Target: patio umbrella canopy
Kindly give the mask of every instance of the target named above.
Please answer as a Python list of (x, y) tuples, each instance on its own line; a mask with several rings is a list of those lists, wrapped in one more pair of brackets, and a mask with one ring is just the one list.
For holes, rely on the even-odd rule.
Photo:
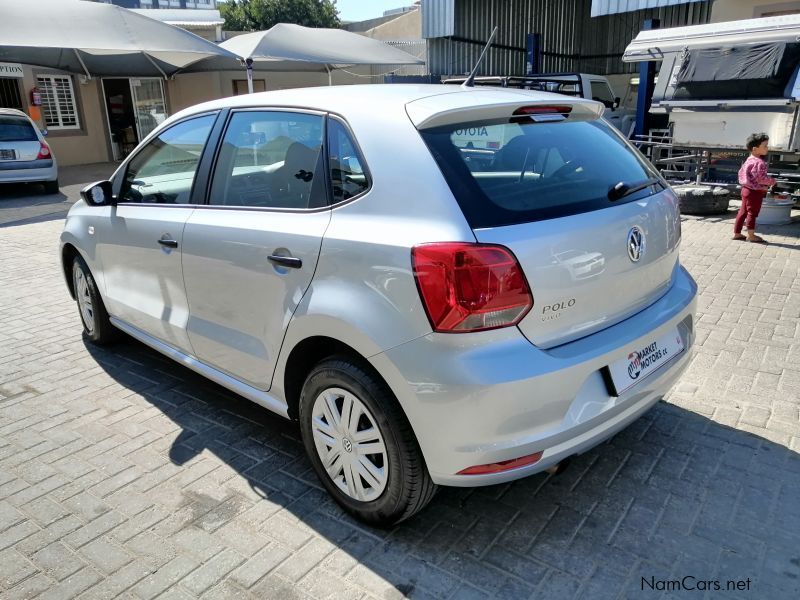
[(256, 69), (279, 71), (319, 71), (324, 72), (343, 67), (359, 65), (397, 65), (424, 64), (425, 61), (380, 41), (339, 29), (319, 28), (309, 28), (293, 24), (279, 23), (268, 30), (235, 36), (219, 45), (244, 59), (252, 58)]
[(238, 57), (226, 50), (189, 32), (110, 4), (72, 0), (28, 0), (22, 3), (5, 0), (0, 13), (0, 61), (17, 62), (59, 69), (91, 76), (115, 76), (123, 73), (127, 76), (150, 77), (168, 77), (178, 72), (193, 71), (197, 64), (213, 56), (219, 68), (240, 69)]

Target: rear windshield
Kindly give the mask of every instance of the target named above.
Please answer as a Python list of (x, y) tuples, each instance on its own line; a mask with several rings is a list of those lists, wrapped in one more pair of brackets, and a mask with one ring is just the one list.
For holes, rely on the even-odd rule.
[(37, 135), (30, 122), (20, 117), (6, 116), (0, 116), (0, 141), (4, 142), (25, 141), (38, 141)]
[(474, 122), (421, 131), (422, 136), (432, 153), (472, 228), (493, 227), (556, 218), (605, 208), (645, 197), (660, 188), (660, 182), (611, 203), (608, 196), (609, 190), (621, 181), (632, 186), (658, 176), (655, 170), (606, 123), (599, 120), (586, 121), (534, 122), (526, 117), (496, 121)]

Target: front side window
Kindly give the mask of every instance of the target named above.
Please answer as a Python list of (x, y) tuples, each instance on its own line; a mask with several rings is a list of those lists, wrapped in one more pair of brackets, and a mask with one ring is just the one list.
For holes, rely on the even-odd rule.
[(355, 197), (368, 189), (369, 183), (362, 159), (358, 152), (355, 144), (348, 131), (342, 123), (335, 119), (330, 119), (328, 129), (329, 148), (333, 203), (337, 203)]
[(149, 142), (132, 158), (128, 165), (119, 195), (119, 202), (155, 203), (162, 204), (186, 204), (190, 202), (191, 190), (202, 152), (217, 115), (206, 115), (201, 117), (183, 121), (167, 129)]
[(227, 127), (217, 161), (211, 189), (210, 204), (224, 206), (297, 209), (318, 208), (328, 204), (324, 172), (321, 168), (324, 118), (319, 115), (278, 111), (244, 111), (233, 114)]
[(71, 76), (46, 75), (37, 77), (37, 85), (40, 90), (44, 119), (48, 128), (56, 130), (63, 129), (79, 129), (80, 125)]
[[(475, 122), (422, 131), (422, 135), (472, 227), (488, 227), (515, 224), (561, 217), (610, 207), (609, 191), (621, 181), (631, 186), (659, 176), (608, 124), (600, 120), (567, 120), (550, 123), (513, 119)], [(640, 199), (654, 193), (652, 185), (616, 201), (620, 204)]]

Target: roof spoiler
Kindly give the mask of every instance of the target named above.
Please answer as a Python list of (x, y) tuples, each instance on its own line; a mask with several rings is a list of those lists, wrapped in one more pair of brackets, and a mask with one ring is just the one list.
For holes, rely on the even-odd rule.
[(604, 107), (602, 103), (552, 94), (545, 98), (532, 98), (518, 92), (512, 92), (516, 97), (510, 97), (499, 100), (487, 98), (477, 101), (474, 94), (445, 94), (423, 98), (406, 104), (407, 113), (417, 129), (428, 129), (468, 122), (510, 118), (521, 108), (536, 106), (567, 106), (571, 107), (569, 120), (593, 120), (603, 115)]

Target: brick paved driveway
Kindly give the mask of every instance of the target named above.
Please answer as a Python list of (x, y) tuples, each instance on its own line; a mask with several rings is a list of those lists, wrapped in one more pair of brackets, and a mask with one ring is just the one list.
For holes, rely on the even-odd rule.
[[(701, 286), (698, 350), (690, 368), (670, 398), (606, 444), (581, 457), (560, 477), (540, 475), (509, 485), (471, 490), (443, 489), (421, 515), (389, 532), (365, 528), (343, 515), (319, 487), (305, 460), (296, 428), (130, 340), (104, 351), (83, 344), (76, 307), (69, 299), (55, 258), (61, 220), (0, 227), (0, 598), (197, 598), (549, 598), (798, 598), (800, 584), (800, 225), (764, 232), (776, 243), (767, 247), (729, 241), (729, 218), (684, 221), (682, 255)], [(683, 583), (703, 588), (702, 580), (740, 580), (750, 591), (675, 591), (666, 581), (688, 577)]]

